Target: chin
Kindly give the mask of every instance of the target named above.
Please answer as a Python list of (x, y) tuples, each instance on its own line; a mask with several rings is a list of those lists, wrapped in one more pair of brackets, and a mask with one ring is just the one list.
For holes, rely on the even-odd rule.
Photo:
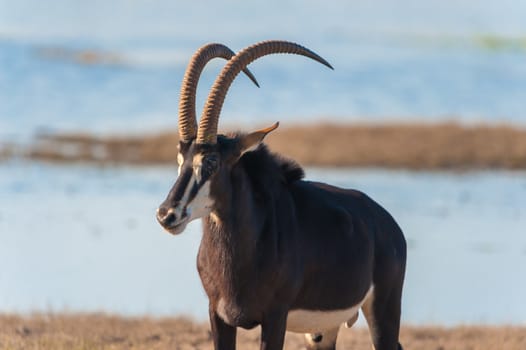
[(187, 225), (188, 221), (186, 221), (171, 227), (167, 228), (166, 226), (165, 229), (168, 233), (169, 233), (173, 235), (178, 235), (182, 233), (185, 229)]

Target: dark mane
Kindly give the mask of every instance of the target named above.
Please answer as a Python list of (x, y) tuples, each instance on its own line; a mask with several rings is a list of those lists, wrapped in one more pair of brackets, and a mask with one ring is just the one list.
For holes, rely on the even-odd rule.
[(304, 177), (304, 172), (300, 165), (293, 160), (285, 158), (275, 153), (270, 152), (265, 144), (260, 144), (256, 150), (245, 153), (241, 158), (239, 162), (243, 167), (248, 176), (252, 182), (258, 185), (263, 185), (266, 189), (278, 183), (282, 183), (287, 185), (300, 180)]

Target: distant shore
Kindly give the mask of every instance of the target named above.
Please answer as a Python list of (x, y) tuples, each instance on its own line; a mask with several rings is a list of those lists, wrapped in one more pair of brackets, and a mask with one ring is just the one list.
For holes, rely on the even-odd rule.
[[(100, 314), (40, 314), (25, 316), (0, 314), (0, 349), (38, 349), (42, 350), (73, 349), (166, 349), (213, 349), (208, 323), (196, 322), (186, 318), (130, 318)], [(526, 349), (526, 327), (498, 326), (465, 326), (446, 328), (435, 326), (402, 326), (400, 339), (406, 349), (444, 349), (513, 350)], [(340, 348), (359, 349), (372, 349), (367, 328), (356, 328), (348, 329), (342, 328), (338, 342)], [(259, 328), (250, 331), (238, 330), (238, 349), (259, 349)], [(303, 349), (302, 334), (287, 333), (285, 349)]]
[[(266, 142), (272, 150), (297, 161), (303, 166), (332, 167), (371, 167), (420, 170), (522, 169), (526, 169), (526, 129), (510, 125), (465, 125), (450, 123), (422, 124), (397, 123), (387, 124), (321, 124), (280, 127), (266, 138)], [(16, 145), (8, 145), (0, 146), (0, 161), (15, 157), (42, 161), (66, 163), (86, 162), (102, 165), (116, 165), (123, 164), (144, 165), (175, 164), (177, 155), (177, 130), (153, 134), (148, 134), (143, 136), (131, 135), (102, 136), (80, 133), (39, 135), (31, 145), (23, 148)]]

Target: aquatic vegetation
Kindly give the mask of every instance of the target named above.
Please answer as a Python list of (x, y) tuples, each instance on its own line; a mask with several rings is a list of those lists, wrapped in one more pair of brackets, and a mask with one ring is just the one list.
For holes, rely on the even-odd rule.
[(507, 37), (495, 35), (486, 35), (475, 36), (474, 40), (477, 46), (483, 49), (491, 51), (526, 51), (526, 37)]
[(37, 57), (53, 60), (60, 60), (83, 65), (119, 65), (124, 64), (123, 60), (124, 59), (117, 54), (109, 52), (90, 49), (75, 49), (63, 47), (43, 47), (36, 50)]

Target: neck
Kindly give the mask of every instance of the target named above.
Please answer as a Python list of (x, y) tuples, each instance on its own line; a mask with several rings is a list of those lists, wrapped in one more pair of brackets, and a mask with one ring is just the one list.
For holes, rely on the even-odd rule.
[(253, 271), (248, 271), (256, 266), (253, 261), (257, 259), (256, 250), (265, 226), (266, 215), (261, 206), (256, 199), (249, 179), (241, 167), (231, 174), (229, 190), (225, 192), (225, 186), (221, 186), (222, 190), (215, 197), (216, 208), (208, 217), (203, 220), (203, 236), (199, 255), (206, 255), (209, 261), (208, 268), (222, 270), (217, 272), (230, 279), (234, 279), (238, 276), (243, 276)]

